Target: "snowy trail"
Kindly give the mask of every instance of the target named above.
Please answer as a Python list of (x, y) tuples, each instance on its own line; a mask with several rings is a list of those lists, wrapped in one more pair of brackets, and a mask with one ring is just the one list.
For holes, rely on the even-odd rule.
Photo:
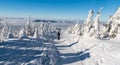
[(60, 58), (61, 56), (60, 63), (62, 65), (84, 65), (80, 62), (83, 60), (87, 58), (88, 56), (89, 58), (89, 53), (84, 53), (83, 51), (79, 52), (76, 52), (74, 48), (70, 47), (79, 42), (79, 37), (78, 39), (74, 38), (75, 39), (71, 38), (66, 38), (68, 37), (61, 39), (63, 40), (57, 41), (56, 39), (55, 44), (55, 45), (58, 49), (60, 53)]
[(59, 63), (61, 64), (59, 65), (107, 65), (105, 64), (114, 65), (119, 65), (120, 62), (118, 60), (120, 59), (119, 56), (120, 58), (119, 53), (119, 49), (118, 51), (120, 44), (118, 43), (117, 43), (113, 40), (100, 40), (93, 38), (85, 38), (85, 39), (81, 37), (81, 38), (74, 36), (71, 35), (67, 36), (64, 35), (60, 41), (56, 40), (55, 41), (55, 45), (59, 51), (60, 52), (60, 56), (61, 58)]

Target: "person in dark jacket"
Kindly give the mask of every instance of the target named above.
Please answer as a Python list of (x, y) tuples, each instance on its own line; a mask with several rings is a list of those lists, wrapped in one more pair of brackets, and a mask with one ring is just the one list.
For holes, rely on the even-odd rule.
[(58, 36), (58, 40), (60, 40), (60, 32), (58, 32), (57, 35)]

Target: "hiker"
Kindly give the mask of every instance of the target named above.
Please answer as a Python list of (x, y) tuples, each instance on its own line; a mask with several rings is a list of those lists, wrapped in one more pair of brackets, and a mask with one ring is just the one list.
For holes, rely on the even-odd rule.
[(58, 40), (60, 40), (60, 32), (58, 32), (57, 35), (58, 36)]

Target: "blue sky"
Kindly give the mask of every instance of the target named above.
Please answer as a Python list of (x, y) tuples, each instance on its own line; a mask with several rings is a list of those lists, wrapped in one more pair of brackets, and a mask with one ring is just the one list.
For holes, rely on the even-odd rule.
[(110, 15), (114, 14), (118, 7), (120, 7), (120, 0), (0, 0), (0, 17), (26, 17), (30, 15), (35, 18), (41, 18), (58, 19), (85, 19), (87, 17), (88, 13), (88, 12), (90, 9), (94, 10), (94, 16), (96, 16), (96, 14), (99, 8), (102, 7), (103, 7), (103, 11), (101, 13), (101, 19), (103, 20), (107, 20)]

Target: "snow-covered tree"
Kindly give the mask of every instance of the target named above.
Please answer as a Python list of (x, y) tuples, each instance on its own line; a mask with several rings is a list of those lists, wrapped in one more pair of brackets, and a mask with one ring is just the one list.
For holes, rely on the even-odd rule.
[(98, 13), (94, 20), (94, 23), (93, 24), (95, 36), (99, 37), (100, 27), (100, 20), (99, 19), (101, 15), (102, 14)]
[(32, 35), (33, 29), (32, 31), (31, 22), (31, 18), (30, 15), (26, 24), (26, 30), (25, 31), (27, 35)]
[(72, 33), (76, 35), (80, 35), (81, 33), (81, 26), (79, 22), (79, 20), (77, 20), (76, 23), (72, 29)]
[(118, 24), (116, 22), (114, 25), (113, 24), (109, 34), (111, 38), (112, 38), (116, 37), (118, 30)]
[(112, 23), (113, 23), (113, 17), (112, 14), (109, 18), (109, 19), (106, 25), (107, 29), (107, 30), (105, 31), (110, 32)]
[(4, 26), (2, 29), (1, 34), (1, 40), (5, 40), (7, 38), (8, 30), (9, 32), (8, 27), (7, 21), (6, 23), (5, 21)]
[(28, 38), (28, 37), (24, 29), (22, 29), (19, 33), (19, 37), (20, 39), (24, 38)]
[(90, 36), (92, 35), (89, 35), (93, 33), (91, 32), (92, 30), (92, 25), (93, 19), (92, 19), (94, 11), (93, 13), (93, 10), (90, 10), (88, 13), (87, 19), (85, 20), (83, 26), (81, 30), (82, 30), (84, 35), (87, 36), (85, 35)]
[(34, 32), (33, 38), (38, 39), (39, 39), (39, 37), (38, 28), (36, 28)]
[(119, 32), (118, 34), (118, 32), (120, 25), (120, 8), (118, 8), (118, 9), (111, 19), (111, 24), (110, 22), (111, 28), (109, 34), (111, 38), (113, 38), (117, 36), (119, 34), (120, 34)]
[(90, 10), (88, 14), (87, 18), (84, 22), (84, 32), (86, 33), (90, 32), (91, 27), (92, 25), (92, 23), (93, 19), (92, 21), (93, 14), (93, 10)]

